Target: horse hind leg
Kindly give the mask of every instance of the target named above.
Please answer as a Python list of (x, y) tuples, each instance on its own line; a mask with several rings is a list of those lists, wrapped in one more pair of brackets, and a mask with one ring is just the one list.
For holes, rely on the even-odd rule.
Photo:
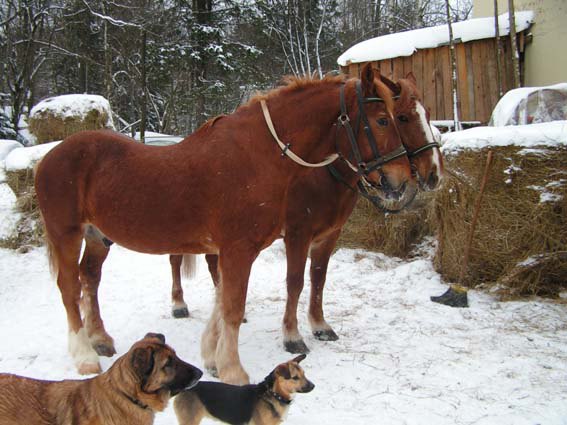
[(172, 275), (172, 316), (175, 318), (185, 318), (189, 317), (189, 312), (188, 307), (184, 299), (181, 281), (181, 272), (182, 264), (185, 260), (183, 255), (170, 255), (169, 257)]
[(101, 372), (98, 356), (90, 344), (86, 329), (81, 318), (79, 305), (81, 293), (81, 288), (79, 280), (79, 259), (83, 235), (82, 230), (74, 229), (65, 233), (55, 241), (53, 238), (49, 238), (49, 232), (47, 232), (50, 260), (57, 272), (57, 284), (60, 290), (67, 315), (69, 330), (69, 350), (79, 374), (92, 374)]
[(88, 337), (91, 345), (98, 354), (102, 356), (112, 357), (116, 352), (113, 339), (106, 331), (100, 313), (100, 309), (98, 301), (98, 290), (101, 278), (102, 265), (107, 257), (109, 250), (109, 244), (105, 242), (104, 236), (94, 226), (88, 225), (84, 235), (85, 243), (85, 248), (80, 265), (80, 279), (82, 291), (81, 308)]

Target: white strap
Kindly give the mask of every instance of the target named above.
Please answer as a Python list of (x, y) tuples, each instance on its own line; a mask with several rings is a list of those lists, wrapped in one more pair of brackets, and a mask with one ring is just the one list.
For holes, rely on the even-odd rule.
[(305, 161), (294, 153), (281, 141), (277, 135), (265, 100), (261, 100), (261, 105), (265, 120), (270, 131), (275, 140), (278, 144), (284, 154), (286, 155), (295, 162), (303, 166), (308, 167), (323, 167), (328, 165), (333, 162), (340, 156), (336, 153), (329, 156), (323, 161), (319, 163), (309, 163)]

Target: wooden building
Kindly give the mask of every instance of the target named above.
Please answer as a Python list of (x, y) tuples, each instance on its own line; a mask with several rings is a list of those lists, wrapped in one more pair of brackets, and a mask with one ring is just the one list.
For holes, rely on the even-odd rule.
[[(338, 62), (343, 72), (353, 76), (358, 76), (362, 67), (369, 61), (384, 75), (394, 80), (402, 78), (411, 71), (416, 77), (418, 85), (422, 92), (425, 105), (430, 112), (432, 120), (453, 120), (452, 78), (448, 29), (447, 25), (441, 26), (421, 29), (383, 36), (368, 40), (352, 47), (339, 57)], [(498, 93), (494, 18), (479, 18), (453, 24), (454, 41), (457, 64), (458, 100), (461, 121), (479, 121), (485, 124), (489, 120), (493, 109), (500, 97)], [(512, 88), (512, 62), (507, 14), (499, 17), (500, 38), (502, 47), (502, 80), (504, 93)], [(516, 12), (516, 27), (520, 56), (520, 63), (522, 64), (525, 45), (529, 38), (529, 28), (533, 19), (532, 12)]]

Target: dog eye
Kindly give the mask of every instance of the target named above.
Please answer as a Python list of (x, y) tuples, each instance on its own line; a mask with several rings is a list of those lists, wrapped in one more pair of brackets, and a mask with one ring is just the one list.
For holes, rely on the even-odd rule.
[(294, 376), (293, 378), (292, 376), (292, 379), (298, 381), (300, 378), (298, 376)]
[(388, 124), (388, 120), (385, 118), (381, 118), (377, 120), (378, 125), (383, 126), (387, 126)]
[(409, 121), (408, 117), (405, 115), (399, 115), (398, 118), (399, 121), (406, 123)]
[(166, 362), (163, 367), (165, 368), (167, 367), (171, 367), (173, 363), (173, 361), (171, 357), (168, 357), (168, 358)]

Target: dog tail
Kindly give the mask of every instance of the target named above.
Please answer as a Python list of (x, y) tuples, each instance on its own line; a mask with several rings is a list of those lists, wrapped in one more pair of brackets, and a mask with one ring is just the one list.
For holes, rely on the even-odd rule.
[(181, 272), (183, 277), (190, 278), (194, 278), (196, 274), (197, 265), (196, 260), (196, 255), (192, 254), (184, 254), (183, 256)]

